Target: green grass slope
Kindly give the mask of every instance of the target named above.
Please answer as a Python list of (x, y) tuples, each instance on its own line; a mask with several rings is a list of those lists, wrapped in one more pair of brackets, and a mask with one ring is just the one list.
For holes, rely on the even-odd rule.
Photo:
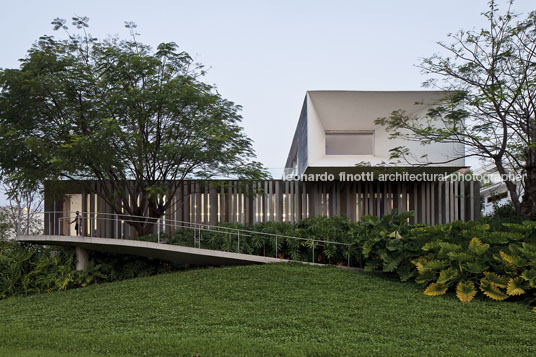
[(366, 355), (536, 355), (536, 315), (525, 305), (480, 300), (463, 305), (453, 297), (427, 297), (422, 292), (422, 288), (410, 283), (406, 284), (380, 276), (335, 268), (286, 264), (215, 268), (193, 270), (94, 286), (70, 291), (0, 301), (0, 354), (29, 356), (106, 355), (164, 356), (273, 355), (301, 356), (306, 355), (331, 356)]

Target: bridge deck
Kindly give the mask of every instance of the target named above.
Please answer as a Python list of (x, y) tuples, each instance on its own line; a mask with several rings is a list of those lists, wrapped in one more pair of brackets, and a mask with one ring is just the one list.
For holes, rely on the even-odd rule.
[(221, 251), (196, 248), (165, 244), (133, 240), (68, 236), (39, 235), (41, 236), (18, 236), (16, 241), (47, 245), (67, 246), (112, 253), (129, 254), (160, 259), (185, 264), (214, 265), (232, 265), (255, 264), (278, 262), (284, 262), (289, 260), (260, 256), (243, 254)]

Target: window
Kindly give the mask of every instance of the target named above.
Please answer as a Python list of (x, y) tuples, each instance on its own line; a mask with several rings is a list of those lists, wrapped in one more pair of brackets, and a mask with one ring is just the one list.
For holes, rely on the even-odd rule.
[(507, 192), (501, 192), (503, 193), (494, 194), (490, 195), (487, 199), (487, 203), (494, 203), (499, 201), (505, 198), (507, 198), (508, 194)]
[(348, 131), (328, 131), (325, 133), (326, 141), (326, 155), (374, 155), (374, 131), (356, 131), (352, 132)]

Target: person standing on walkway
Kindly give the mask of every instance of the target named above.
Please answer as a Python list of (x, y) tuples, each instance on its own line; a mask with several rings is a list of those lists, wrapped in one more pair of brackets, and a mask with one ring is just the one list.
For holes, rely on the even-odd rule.
[(82, 230), (81, 226), (82, 220), (82, 218), (79, 211), (76, 211), (76, 216), (74, 220), (70, 223), (75, 223), (75, 226), (76, 236), (80, 236), (82, 234), (81, 230)]

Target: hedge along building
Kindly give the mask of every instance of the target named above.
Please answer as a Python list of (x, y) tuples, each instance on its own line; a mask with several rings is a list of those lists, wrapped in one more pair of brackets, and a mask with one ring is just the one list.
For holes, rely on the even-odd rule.
[[(260, 222), (296, 222), (312, 216), (345, 216), (355, 222), (365, 215), (383, 216), (395, 208), (400, 212), (411, 210), (415, 212), (413, 223), (441, 224), (458, 220), (473, 220), (480, 216), (480, 203), (478, 181), (439, 181), (435, 175), (451, 174), (467, 168), (463, 157), (464, 145), (436, 143), (427, 145), (390, 138), (386, 129), (373, 123), (377, 118), (389, 116), (392, 111), (400, 109), (411, 115), (424, 115), (446, 93), (437, 91), (389, 92), (334, 91), (308, 91), (306, 95), (286, 163), (284, 178), (255, 182), (242, 182), (235, 180), (187, 180), (177, 183), (178, 187), (174, 195), (165, 195), (160, 199), (171, 200), (172, 204), (162, 219), (172, 224), (165, 224), (166, 230), (173, 230), (173, 222), (190, 222), (207, 224), (230, 223), (252, 224)], [(56, 182), (45, 185), (45, 210), (51, 212), (45, 218), (45, 230), (51, 233), (74, 234), (74, 227), (68, 223), (76, 210), (82, 212), (82, 231), (100, 236), (113, 237), (129, 235), (134, 230), (96, 193), (83, 192), (82, 186), (74, 182)], [(413, 158), (404, 163), (389, 159), (390, 149), (407, 146)], [(92, 183), (94, 191), (99, 191), (98, 183)], [(423, 165), (423, 154), (429, 163)]]

